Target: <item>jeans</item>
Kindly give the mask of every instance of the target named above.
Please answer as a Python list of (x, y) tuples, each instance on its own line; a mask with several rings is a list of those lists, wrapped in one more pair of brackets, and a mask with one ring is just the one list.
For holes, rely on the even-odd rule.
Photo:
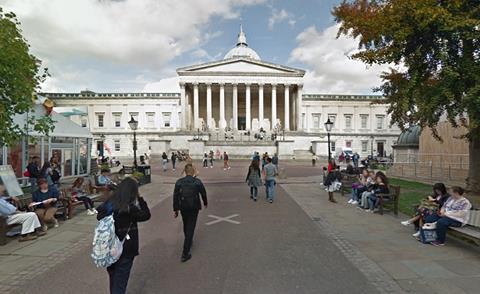
[(369, 210), (374, 210), (378, 203), (378, 197), (374, 195), (376, 194), (370, 193), (367, 197), (367, 208), (371, 209)]
[(162, 163), (163, 167), (163, 171), (166, 171), (167, 169), (167, 164), (168, 162), (165, 158)]
[(109, 275), (110, 285), (110, 294), (122, 294), (126, 293), (129, 278), (134, 259), (134, 257), (126, 257), (122, 256), (119, 260), (109, 267), (107, 267), (107, 271)]
[(79, 196), (81, 197), (76, 197), (78, 200), (83, 202), (86, 209), (88, 210), (93, 208), (94, 206), (93, 200), (86, 196)]
[(183, 210), (185, 211), (181, 211), (181, 214), (183, 222), (183, 226), (184, 234), (185, 238), (183, 248), (183, 256), (185, 256), (189, 254), (191, 249), (195, 229), (198, 215), (199, 211), (197, 210)]
[(374, 193), (370, 192), (366, 191), (368, 192), (363, 192), (361, 195), (361, 200), (359, 204), (360, 207), (364, 208), (368, 208), (368, 203), (367, 199), (369, 195), (373, 194)]
[(250, 195), (255, 199), (257, 198), (258, 192), (258, 187), (254, 186), (251, 186), (250, 189)]
[(172, 168), (175, 169), (176, 167), (176, 160), (172, 160)]
[(456, 227), (461, 227), (462, 223), (460, 222), (445, 216), (441, 217), (436, 214), (434, 214), (429, 216), (425, 219), (425, 223), (432, 223), (436, 222), (436, 227), (437, 241), (441, 243), (445, 243), (447, 230), (449, 226)]
[(273, 179), (269, 180), (266, 180), (265, 186), (266, 184), (266, 195), (268, 200), (272, 200), (273, 202), (274, 194), (275, 180)]

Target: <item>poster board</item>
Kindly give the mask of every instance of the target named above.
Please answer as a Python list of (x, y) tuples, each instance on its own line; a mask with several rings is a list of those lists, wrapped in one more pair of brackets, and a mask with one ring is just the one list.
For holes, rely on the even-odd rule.
[(3, 184), (5, 187), (9, 197), (16, 196), (14, 197), (20, 196), (24, 194), (18, 182), (14, 172), (11, 166), (9, 165), (0, 165), (0, 179)]

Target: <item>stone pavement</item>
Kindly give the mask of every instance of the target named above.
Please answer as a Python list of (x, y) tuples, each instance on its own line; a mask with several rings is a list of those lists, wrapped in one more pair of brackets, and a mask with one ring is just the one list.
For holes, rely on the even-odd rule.
[[(19, 285), (25, 284), (42, 274), (49, 271), (57, 265), (68, 261), (71, 256), (73, 256), (83, 249), (89, 246), (93, 236), (94, 227), (96, 223), (96, 216), (87, 216), (83, 206), (78, 206), (74, 217), (64, 222), (60, 221), (60, 227), (48, 230), (47, 235), (30, 242), (19, 242), (15, 239), (10, 240), (5, 246), (0, 246), (0, 293), (7, 293), (14, 292)], [(170, 196), (172, 187), (170, 184), (163, 187), (166, 189), (159, 189), (159, 185), (143, 185), (140, 190), (141, 194), (145, 197), (150, 206), (154, 206), (164, 199)], [(152, 180), (160, 183), (160, 177), (154, 175)]]
[[(452, 238), (448, 238), (446, 246), (442, 247), (421, 244), (412, 237), (413, 229), (402, 226), (399, 222), (405, 219), (403, 216), (395, 217), (391, 214), (380, 215), (367, 213), (346, 203), (347, 198), (336, 194), (338, 205), (328, 202), (328, 195), (319, 185), (291, 184), (282, 184), (284, 189), (303, 209), (321, 229), (327, 231), (339, 248), (365, 275), (372, 282), (385, 289), (401, 287), (403, 291), (413, 293), (478, 293), (480, 286), (480, 250)], [(398, 285), (397, 287), (392, 282)]]

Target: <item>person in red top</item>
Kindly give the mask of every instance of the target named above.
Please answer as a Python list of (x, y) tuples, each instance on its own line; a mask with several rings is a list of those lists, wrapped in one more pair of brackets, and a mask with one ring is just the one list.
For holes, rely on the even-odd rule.
[(334, 159), (330, 159), (328, 165), (327, 169), (328, 173), (329, 173), (335, 170), (336, 168), (337, 167)]

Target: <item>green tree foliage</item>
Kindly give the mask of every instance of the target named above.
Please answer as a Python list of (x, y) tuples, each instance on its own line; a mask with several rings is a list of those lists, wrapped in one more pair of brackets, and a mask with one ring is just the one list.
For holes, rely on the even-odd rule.
[(476, 186), (475, 191), (480, 191), (480, 168), (473, 168), (472, 164), (480, 167), (480, 156), (475, 155), (480, 152), (480, 0), (357, 0), (343, 2), (333, 9), (333, 14), (340, 27), (338, 34), (358, 37), (360, 50), (354, 57), (368, 64), (384, 64), (392, 66), (390, 70), (382, 74), (383, 84), (375, 90), (383, 92), (394, 122), (402, 128), (412, 123), (431, 128), (434, 136), (440, 139), (435, 128), (439, 121), (445, 118), (455, 127), (462, 125), (468, 129), (466, 136), (470, 142), (470, 152), (471, 158), (469, 180), (474, 180)]
[(41, 117), (28, 116), (28, 128), (24, 125), (19, 125), (14, 122), (13, 116), (32, 112), (34, 105), (34, 94), (39, 90), (40, 84), (48, 77), (48, 69), (41, 69), (41, 62), (36, 57), (29, 53), (29, 46), (27, 42), (23, 37), (19, 22), (14, 13), (4, 13), (0, 6), (0, 142), (7, 144), (12, 144), (16, 142), (29, 131), (33, 130), (46, 134), (53, 129), (53, 122), (49, 116)]

